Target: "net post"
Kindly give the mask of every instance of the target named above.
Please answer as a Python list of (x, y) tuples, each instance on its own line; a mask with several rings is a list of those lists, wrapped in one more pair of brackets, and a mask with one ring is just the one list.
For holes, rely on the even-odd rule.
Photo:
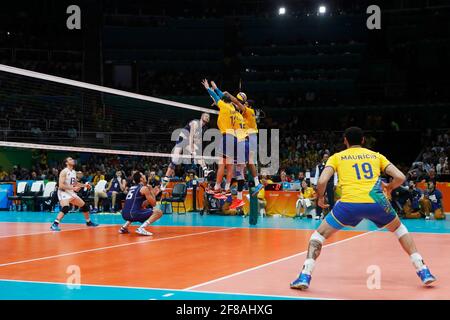
[(249, 216), (249, 221), (250, 225), (256, 225), (258, 221), (258, 200), (257, 195), (253, 196), (252, 195), (255, 189), (255, 184), (252, 176), (249, 171), (248, 173), (247, 171), (248, 176), (249, 186), (250, 209)]

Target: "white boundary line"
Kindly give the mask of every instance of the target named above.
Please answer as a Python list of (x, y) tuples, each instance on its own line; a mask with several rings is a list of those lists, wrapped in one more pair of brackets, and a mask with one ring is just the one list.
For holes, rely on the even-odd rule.
[(220, 232), (233, 230), (237, 228), (224, 228), (222, 229), (218, 229), (201, 232), (187, 234), (170, 237), (165, 238), (145, 240), (122, 244), (103, 247), (72, 252), (57, 255), (49, 256), (38, 258), (17, 261), (0, 264), (0, 268), (1, 267), (26, 263), (45, 260), (62, 257), (74, 255), (98, 251), (123, 247), (132, 245), (152, 242), (156, 242), (181, 238), (191, 236), (201, 235), (216, 232)]
[[(252, 271), (264, 268), (268, 266), (288, 260), (293, 258), (307, 253), (307, 250), (299, 253), (286, 257), (276, 260), (254, 267), (225, 276), (212, 280), (192, 286), (184, 289), (185, 290), (192, 290), (204, 286), (224, 280)], [(370, 231), (355, 236), (328, 244), (323, 246), (323, 248), (329, 247), (358, 238), (363, 237), (378, 230), (374, 230)]]
[[(45, 234), (57, 233), (74, 231), (85, 230), (94, 229), (94, 228), (85, 226), (86, 227), (75, 228), (71, 229), (67, 229), (56, 232), (57, 231), (44, 231), (32, 233), (17, 234), (13, 235), (8, 235), (0, 236), (0, 240), (4, 238), (8, 238), (24, 236), (29, 236)], [(96, 229), (107, 227), (111, 227), (111, 225), (101, 225), (96, 227), (95, 228)], [(46, 223), (49, 225), (52, 223)]]
[[(300, 299), (323, 300), (339, 300), (339, 298), (325, 298), (321, 297), (299, 296), (278, 295), (262, 294), (234, 293), (229, 292), (207, 291), (191, 291), (183, 289), (163, 288), (146, 287), (124, 286), (107, 285), (93, 284), (80, 284), (81, 287), (85, 286), (86, 287), (112, 288), (123, 289), (151, 290), (156, 290), (173, 292), (178, 293), (185, 292), (198, 293), (213, 294), (236, 295), (242, 295), (258, 297), (270, 297), (279, 298)], [(8, 282), (21, 283), (46, 284), (69, 286), (67, 283), (56, 282), (40, 281), (25, 280), (5, 279), (0, 279), (0, 281)], [(164, 294), (163, 297), (164, 297), (168, 294)]]
[(0, 71), (16, 74), (24, 76), (68, 85), (113, 94), (156, 103), (168, 105), (175, 107), (210, 113), (214, 114), (218, 114), (217, 110), (210, 109), (187, 104), (164, 99), (152, 97), (106, 87), (78, 81), (68, 79), (23, 69), (0, 64)]

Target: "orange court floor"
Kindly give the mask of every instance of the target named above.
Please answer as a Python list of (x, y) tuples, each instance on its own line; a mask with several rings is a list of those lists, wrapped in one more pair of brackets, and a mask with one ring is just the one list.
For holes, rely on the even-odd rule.
[(223, 299), (450, 299), (450, 221), (405, 220), (405, 224), (413, 234), (419, 251), (438, 279), (434, 286), (426, 288), (422, 286), (408, 257), (402, 250), (395, 236), (388, 232), (379, 230), (369, 222), (362, 222), (356, 229), (344, 229), (326, 241), (316, 267), (309, 291), (290, 290), (289, 284), (298, 274), (305, 258), (309, 237), (320, 222), (308, 219), (276, 218), (260, 218), (256, 226), (250, 226), (247, 218), (239, 216), (202, 216), (194, 211), (184, 215), (167, 215), (147, 229), (155, 234), (151, 237), (142, 237), (133, 232), (124, 235), (117, 232), (123, 222), (120, 215), (94, 215), (92, 219), (101, 224), (96, 228), (86, 227), (80, 214), (69, 214), (61, 225), (62, 232), (50, 232), (49, 226), (54, 217), (54, 213), (32, 212), (0, 212), (0, 299), (156, 299), (160, 300)]

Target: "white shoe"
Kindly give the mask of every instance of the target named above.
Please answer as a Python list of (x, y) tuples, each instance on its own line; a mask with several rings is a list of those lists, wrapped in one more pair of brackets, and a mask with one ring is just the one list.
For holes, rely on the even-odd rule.
[(322, 218), (320, 216), (316, 215), (315, 218), (315, 220), (319, 220)]
[(430, 220), (430, 216), (426, 216), (425, 219), (426, 220)]
[(163, 176), (161, 185), (160, 189), (161, 191), (165, 191), (166, 188), (168, 183), (170, 182), (170, 179), (168, 177), (164, 177)]
[(136, 233), (144, 236), (152, 236), (153, 234), (145, 229), (140, 227), (136, 229)]

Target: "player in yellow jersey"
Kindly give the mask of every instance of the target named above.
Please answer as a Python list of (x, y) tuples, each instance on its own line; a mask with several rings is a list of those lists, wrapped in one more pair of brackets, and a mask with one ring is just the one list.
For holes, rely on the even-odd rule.
[(214, 188), (214, 192), (218, 194), (221, 190), (221, 185), (226, 168), (227, 172), (226, 176), (225, 195), (221, 196), (226, 198), (226, 197), (231, 194), (230, 189), (234, 166), (234, 151), (236, 143), (236, 139), (234, 127), (236, 112), (235, 108), (231, 101), (230, 94), (226, 93), (219, 97), (210, 87), (207, 79), (203, 79), (202, 83), (205, 88), (213, 99), (216, 105), (219, 109), (219, 113), (217, 123), (218, 128), (222, 134), (222, 140), (219, 145), (218, 152), (223, 158), (222, 161), (219, 161), (215, 187)]
[[(236, 167), (236, 179), (238, 183), (237, 193), (237, 199), (234, 200), (230, 207), (232, 209), (244, 206), (243, 196), (242, 192), (245, 184), (245, 169), (247, 164), (254, 179), (255, 187), (252, 196), (256, 196), (260, 190), (265, 187), (259, 181), (255, 164), (256, 163), (255, 158), (256, 153), (252, 155), (250, 151), (249, 132), (255, 135), (252, 136), (257, 140), (256, 134), (254, 129), (249, 131), (248, 122), (252, 121), (246, 118), (251, 116), (253, 110), (246, 105), (247, 96), (241, 92), (237, 94), (237, 98), (229, 94), (230, 99), (237, 110), (235, 116), (234, 127), (236, 139), (235, 157)], [(219, 97), (223, 96), (223, 93), (212, 80), (211, 86)], [(256, 117), (251, 124), (252, 129), (256, 127)]]
[[(300, 274), (298, 278), (290, 284), (291, 288), (300, 289), (306, 289), (310, 286), (311, 276), (316, 260), (320, 254), (323, 242), (336, 232), (346, 226), (354, 227), (360, 223), (363, 219), (367, 219), (375, 223), (378, 228), (386, 228), (395, 234), (404, 250), (408, 253), (417, 273), (424, 285), (432, 284), (436, 279), (425, 264), (421, 256), (417, 251), (414, 241), (407, 229), (402, 223), (383, 192), (384, 187), (388, 195), (405, 181), (405, 175), (388, 161), (386, 157), (361, 146), (364, 142), (363, 130), (356, 127), (347, 128), (344, 134), (344, 142), (347, 149), (332, 156), (328, 159), (325, 168), (320, 176), (317, 188), (318, 203), (322, 208), (326, 208), (324, 197), (325, 190), (328, 180), (337, 172), (340, 179), (340, 184), (342, 188), (342, 196), (329, 214), (310, 238), (307, 256)], [(380, 177), (382, 173), (392, 177), (392, 181), (387, 184), (383, 183)]]

